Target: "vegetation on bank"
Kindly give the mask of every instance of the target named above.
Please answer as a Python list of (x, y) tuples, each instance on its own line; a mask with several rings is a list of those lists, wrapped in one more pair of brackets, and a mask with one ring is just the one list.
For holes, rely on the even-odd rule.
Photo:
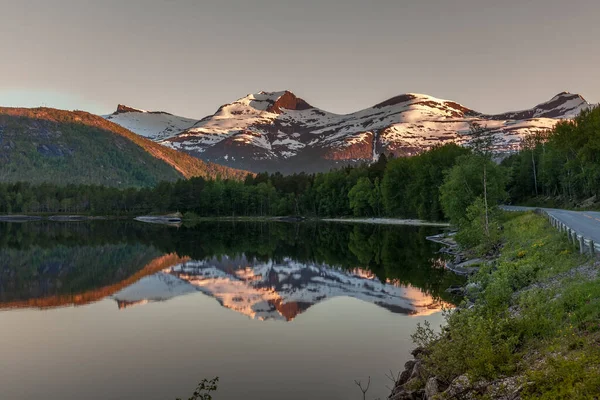
[(447, 314), (447, 325), (437, 334), (428, 326), (421, 326), (414, 336), (416, 343), (426, 348), (425, 369), (427, 376), (436, 376), (443, 386), (449, 385), (457, 378), (464, 375), (472, 382), (493, 382), (506, 377), (517, 377), (517, 386), (521, 386), (521, 398), (564, 399), (594, 398), (600, 394), (600, 278), (597, 261), (586, 255), (580, 255), (577, 248), (568, 241), (566, 236), (551, 228), (546, 219), (533, 213), (521, 214), (505, 214), (498, 217), (497, 222), (503, 228), (498, 237), (502, 252), (498, 259), (483, 266), (475, 276), (471, 277), (463, 307)]

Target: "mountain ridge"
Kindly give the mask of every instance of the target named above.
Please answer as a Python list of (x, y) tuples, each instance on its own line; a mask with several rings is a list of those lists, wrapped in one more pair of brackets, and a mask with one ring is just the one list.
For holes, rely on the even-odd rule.
[[(207, 161), (258, 172), (265, 170), (272, 172), (317, 172), (341, 166), (374, 161), (383, 153), (398, 156), (410, 156), (444, 143), (468, 144), (469, 123), (476, 122), (493, 130), (499, 141), (498, 152), (510, 152), (519, 148), (521, 139), (530, 134), (551, 129), (559, 120), (574, 118), (582, 109), (592, 107), (581, 95), (563, 92), (529, 109), (495, 114), (482, 113), (456, 102), (418, 93), (401, 94), (367, 108), (348, 114), (336, 114), (315, 107), (288, 90), (274, 92), (260, 92), (251, 94), (219, 107), (215, 113), (199, 120), (177, 132), (173, 129), (158, 129), (161, 133), (151, 138), (165, 146), (180, 150)], [(140, 119), (149, 114), (130, 112)], [(129, 125), (130, 130), (139, 131), (136, 126)]]
[(243, 179), (247, 173), (219, 165), (208, 163), (149, 140), (103, 118), (83, 111), (68, 111), (49, 108), (0, 108), (0, 160), (3, 165), (0, 175), (0, 182), (24, 181), (34, 183), (50, 182), (62, 184), (74, 183), (97, 184), (119, 187), (142, 186), (152, 186), (163, 180), (170, 181), (197, 176), (212, 178), (219, 176), (224, 178)]

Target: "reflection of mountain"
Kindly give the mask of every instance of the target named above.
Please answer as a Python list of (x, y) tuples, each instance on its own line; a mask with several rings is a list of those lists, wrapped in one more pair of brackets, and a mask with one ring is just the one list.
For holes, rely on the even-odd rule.
[[(0, 308), (29, 307), (41, 308), (86, 304), (119, 292), (120, 307), (127, 307), (139, 301), (164, 300), (191, 291), (204, 291), (232, 309), (240, 308), (245, 314), (274, 318), (273, 313), (289, 320), (322, 299), (317, 297), (350, 296), (408, 313), (423, 312), (423, 305), (431, 302), (430, 296), (452, 302), (453, 298), (444, 290), (461, 279), (443, 269), (431, 267), (436, 246), (424, 237), (437, 231), (425, 228), (366, 225), (204, 222), (196, 226), (176, 229), (155, 225), (126, 222), (96, 221), (79, 223), (35, 222), (20, 224), (0, 223)], [(250, 291), (256, 296), (249, 307), (227, 296), (228, 291), (244, 293)], [(184, 270), (172, 270), (172, 266), (181, 264), (190, 260), (212, 260), (202, 265), (187, 263)], [(377, 285), (390, 281), (405, 285), (403, 289)], [(419, 288), (409, 293), (407, 287)], [(411, 301), (400, 301), (403, 296)], [(209, 266), (214, 269), (211, 277)]]
[(347, 296), (375, 304), (388, 309), (393, 312), (414, 315), (426, 314), (439, 309), (441, 304), (419, 290), (408, 286), (398, 286), (381, 282), (376, 278), (360, 270), (354, 271), (346, 271), (312, 263), (299, 263), (287, 257), (280, 262), (253, 262), (243, 258), (187, 262), (167, 269), (160, 273), (143, 279), (117, 293), (113, 297), (118, 303), (120, 308), (134, 304), (164, 300), (194, 291), (199, 291), (215, 298), (225, 307), (231, 309), (255, 319), (291, 320), (311, 306), (325, 300), (340, 296)]
[(160, 272), (153, 275), (144, 277), (137, 282), (123, 289), (114, 295), (120, 309), (140, 304), (144, 304), (150, 301), (163, 301), (181, 295), (197, 291), (194, 287), (187, 282), (179, 279), (175, 276), (162, 272)]
[[(39, 293), (38, 286), (34, 281), (27, 282), (29, 290), (19, 296), (24, 298), (3, 299), (0, 303), (0, 309), (25, 308), (50, 308), (74, 305), (79, 306), (98, 301), (133, 284), (146, 276), (151, 275), (172, 265), (178, 264), (187, 260), (174, 254), (167, 254), (153, 259), (129, 276), (124, 277), (120, 276), (127, 272), (123, 265), (115, 265), (114, 271), (106, 278), (117, 280), (113, 283), (105, 282), (95, 287), (92, 282), (87, 290), (75, 291), (63, 290), (69, 282), (66, 278), (64, 284), (59, 277), (55, 277), (53, 282), (48, 277), (44, 278), (46, 289), (45, 293)], [(106, 256), (107, 248), (103, 248), (94, 256), (99, 257)], [(48, 290), (51, 282), (52, 288)], [(72, 261), (71, 258), (65, 261)]]

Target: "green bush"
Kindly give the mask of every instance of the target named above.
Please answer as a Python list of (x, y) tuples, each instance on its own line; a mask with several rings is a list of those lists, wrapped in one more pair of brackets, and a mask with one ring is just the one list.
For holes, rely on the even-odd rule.
[(545, 219), (532, 213), (504, 216), (503, 223), (504, 229), (499, 236), (503, 245), (502, 254), (495, 264), (483, 266), (475, 277), (471, 278), (481, 289), (473, 307), (446, 313), (446, 325), (438, 335), (427, 325), (419, 327), (413, 338), (417, 344), (427, 346), (426, 370), (448, 383), (464, 373), (473, 380), (483, 379), (488, 380), (517, 375), (529, 383), (522, 394), (523, 398), (566, 399), (592, 398), (600, 393), (600, 289), (600, 279), (586, 279), (573, 272), (563, 274), (580, 265), (591, 265), (589, 256), (579, 254), (561, 233), (549, 228)]

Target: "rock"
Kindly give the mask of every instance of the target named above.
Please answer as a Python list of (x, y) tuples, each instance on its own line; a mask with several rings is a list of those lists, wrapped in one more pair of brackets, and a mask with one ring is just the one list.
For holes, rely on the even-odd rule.
[(432, 400), (440, 391), (438, 380), (436, 377), (431, 377), (427, 382), (425, 386), (424, 393), (424, 398), (428, 400)]
[(526, 384), (522, 384), (523, 378), (517, 376), (513, 376), (495, 381), (489, 385), (486, 389), (488, 395), (492, 398), (502, 400), (514, 400), (520, 398), (520, 393), (524, 388)]
[(461, 396), (465, 394), (471, 390), (472, 386), (470, 381), (466, 375), (461, 375), (453, 380), (448, 389), (444, 393), (443, 398), (447, 399), (454, 398), (461, 398)]
[(415, 391), (413, 395), (414, 395), (413, 399), (418, 400), (426, 399), (425, 398), (425, 391), (422, 389)]
[(410, 360), (405, 363), (403, 372), (399, 375), (398, 381), (396, 383), (397, 386), (402, 385), (404, 385), (410, 378), (416, 362), (415, 360)]
[(403, 385), (409, 380), (412, 373), (412, 368), (410, 369), (406, 369), (401, 373), (397, 382), (397, 385)]
[(403, 390), (393, 395), (388, 398), (390, 400), (416, 400), (417, 398), (414, 391), (405, 391)]
[(417, 379), (421, 379), (422, 377), (423, 370), (422, 365), (422, 361), (418, 360), (414, 365), (412, 372), (410, 376), (410, 380)]
[(460, 263), (456, 263), (455, 266), (461, 268), (463, 268), (472, 267), (476, 265), (480, 265), (484, 263), (484, 260), (483, 260), (479, 258), (475, 258), (477, 259), (472, 259), (464, 261)]
[(465, 291), (465, 290), (463, 287), (455, 285), (453, 285), (451, 286), (445, 290), (448, 293), (456, 295), (464, 295)]
[(416, 362), (416, 360), (410, 360), (406, 362), (404, 366), (405, 370), (409, 370), (412, 371)]
[(419, 346), (420, 347), (415, 348), (411, 353), (412, 356), (418, 359), (419, 358), (424, 355), (428, 355), (429, 353), (429, 351), (423, 347)]
[(388, 397), (388, 400), (412, 400), (412, 393), (407, 391), (402, 390), (398, 392), (393, 394)]

